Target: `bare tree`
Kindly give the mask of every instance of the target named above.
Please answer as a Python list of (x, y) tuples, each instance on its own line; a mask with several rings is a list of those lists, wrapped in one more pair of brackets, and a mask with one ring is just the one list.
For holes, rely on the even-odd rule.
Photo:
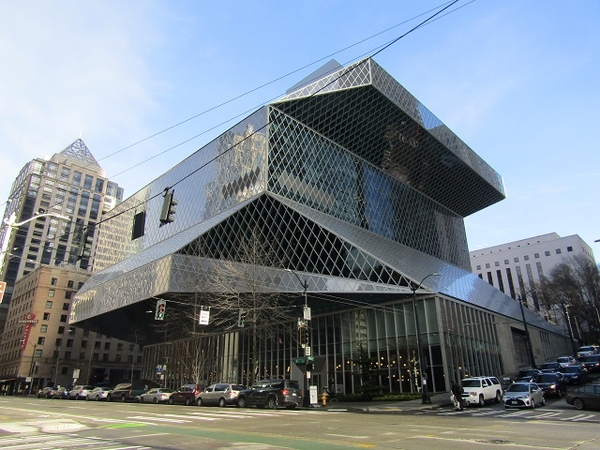
[(544, 306), (550, 310), (559, 311), (565, 316), (570, 315), (573, 323), (577, 326), (579, 337), (585, 342), (593, 343), (600, 340), (600, 268), (592, 261), (586, 257), (579, 255), (554, 267), (546, 277), (542, 277), (540, 285), (536, 288), (542, 293)]

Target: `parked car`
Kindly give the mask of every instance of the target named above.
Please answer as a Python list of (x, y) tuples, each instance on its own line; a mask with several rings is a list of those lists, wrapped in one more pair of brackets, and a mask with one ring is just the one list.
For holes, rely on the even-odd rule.
[(567, 403), (574, 406), (577, 410), (588, 409), (600, 409), (600, 384), (587, 384), (589, 385), (580, 386), (567, 392), (565, 399)]
[(139, 396), (139, 401), (142, 403), (163, 403), (168, 402), (173, 391), (169, 389), (165, 388), (153, 388), (144, 393)]
[(463, 402), (466, 406), (475, 405), (484, 406), (486, 401), (495, 400), (498, 404), (502, 399), (502, 392), (503, 390), (499, 380), (495, 377), (472, 377), (461, 380), (461, 384), (463, 389), (462, 398)]
[(54, 393), (52, 397), (54, 399), (67, 399), (68, 395), (69, 395), (70, 389), (69, 387), (58, 387), (54, 392)]
[(302, 393), (298, 381), (281, 379), (267, 379), (255, 383), (248, 389), (242, 391), (238, 396), (237, 402), (239, 407), (253, 406), (274, 409), (279, 406), (289, 408), (294, 408), (302, 403)]
[(120, 401), (124, 402), (131, 401), (138, 401), (140, 395), (155, 387), (160, 387), (157, 383), (151, 380), (134, 380), (134, 383), (129, 382), (118, 384), (109, 394), (108, 401)]
[(503, 401), (505, 408), (516, 407), (528, 407), (533, 409), (538, 405), (545, 406), (545, 399), (543, 391), (536, 383), (526, 382), (515, 382), (508, 387), (504, 392)]
[(562, 356), (556, 359), (556, 360), (563, 368), (570, 365), (574, 365), (577, 364), (577, 360), (572, 356)]
[(582, 366), (587, 369), (588, 373), (600, 373), (600, 355), (594, 355), (583, 356), (578, 358)]
[(520, 370), (515, 378), (514, 382), (534, 382), (536, 378), (541, 372), (540, 370), (536, 369), (523, 369), (521, 370)]
[(39, 390), (37, 394), (37, 398), (52, 398), (56, 390), (56, 388), (52, 386), (53, 387), (43, 387), (45, 388)]
[(196, 384), (188, 384), (180, 387), (171, 394), (168, 403), (172, 405), (177, 403), (186, 405), (188, 406), (197, 404), (197, 397), (203, 389), (202, 385)]
[(567, 384), (585, 384), (588, 380), (588, 370), (578, 363), (573, 365), (569, 365), (561, 369), (561, 372), (566, 380)]
[(87, 399), (88, 401), (95, 400), (93, 401), (107, 400), (111, 389), (107, 387), (102, 387), (100, 386), (95, 388), (88, 392)]
[(561, 373), (554, 372), (552, 373), (542, 373), (537, 376), (535, 381), (538, 386), (543, 390), (545, 397), (554, 396), (561, 398), (567, 391), (567, 383), (564, 377)]
[(93, 389), (93, 386), (89, 385), (75, 385), (71, 390), (68, 395), (67, 398), (70, 400), (85, 400), (87, 397), (89, 391)]
[(550, 373), (557, 372), (560, 370), (561, 366), (557, 361), (552, 361), (554, 362), (549, 362), (543, 363), (540, 367), (540, 371), (546, 373)]
[(245, 389), (244, 385), (224, 383), (218, 383), (209, 386), (198, 395), (197, 400), (198, 406), (217, 406), (224, 407), (228, 405), (237, 405), (239, 393)]
[(593, 345), (590, 345), (586, 346), (581, 346), (577, 353), (577, 358), (579, 358), (585, 356), (595, 355), (599, 353), (600, 351), (600, 347)]

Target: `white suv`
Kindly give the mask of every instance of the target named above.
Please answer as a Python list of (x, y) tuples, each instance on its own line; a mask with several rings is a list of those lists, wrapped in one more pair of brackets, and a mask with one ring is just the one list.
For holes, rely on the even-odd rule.
[(486, 401), (494, 400), (497, 404), (501, 401), (503, 392), (500, 382), (496, 377), (472, 377), (461, 380), (461, 384), (463, 389), (462, 398), (463, 402), (468, 406), (473, 404), (475, 405), (484, 406)]

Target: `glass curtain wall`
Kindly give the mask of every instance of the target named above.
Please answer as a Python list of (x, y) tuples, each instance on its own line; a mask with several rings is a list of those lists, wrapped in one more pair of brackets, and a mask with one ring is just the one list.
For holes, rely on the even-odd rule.
[[(321, 390), (326, 387), (340, 393), (361, 393), (365, 369), (376, 381), (380, 393), (415, 393), (420, 391), (420, 366), (412, 300), (406, 300), (396, 303), (314, 317), (310, 324), (312, 353), (315, 357), (315, 368), (311, 382)], [(296, 322), (273, 325), (269, 330), (258, 330), (259, 351), (257, 364), (252, 361), (252, 330), (243, 328), (234, 333), (207, 335), (174, 342), (145, 347), (145, 378), (161, 378), (155, 367), (166, 364), (168, 369), (162, 371), (164, 383), (173, 388), (185, 383), (198, 382), (205, 384), (217, 382), (233, 382), (248, 385), (255, 380), (266, 378), (291, 377), (294, 360), (304, 356), (304, 349), (300, 348)], [(417, 298), (417, 311), (423, 356), (431, 392), (447, 392), (452, 378), (461, 379), (468, 376), (489, 375), (500, 376), (503, 372), (497, 336), (492, 315), (456, 301), (434, 296)]]

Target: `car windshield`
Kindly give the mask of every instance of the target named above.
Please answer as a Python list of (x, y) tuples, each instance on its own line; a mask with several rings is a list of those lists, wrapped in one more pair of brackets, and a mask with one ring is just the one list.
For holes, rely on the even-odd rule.
[(519, 372), (518, 377), (530, 377), (535, 375), (535, 372), (532, 370), (525, 370)]
[(512, 384), (507, 390), (507, 392), (527, 392), (530, 390), (529, 389), (528, 385), (524, 384)]
[(568, 366), (564, 369), (564, 373), (575, 373), (579, 372), (579, 367), (575, 366)]
[(551, 382), (556, 381), (556, 376), (552, 374), (542, 374), (544, 375), (539, 375), (536, 380), (538, 382)]
[(562, 362), (569, 362), (570, 360), (570, 358), (566, 357), (561, 357), (557, 359), (557, 362), (561, 363)]
[(466, 379), (461, 382), (463, 387), (479, 387), (481, 386), (481, 382), (480, 380), (470, 379)]

